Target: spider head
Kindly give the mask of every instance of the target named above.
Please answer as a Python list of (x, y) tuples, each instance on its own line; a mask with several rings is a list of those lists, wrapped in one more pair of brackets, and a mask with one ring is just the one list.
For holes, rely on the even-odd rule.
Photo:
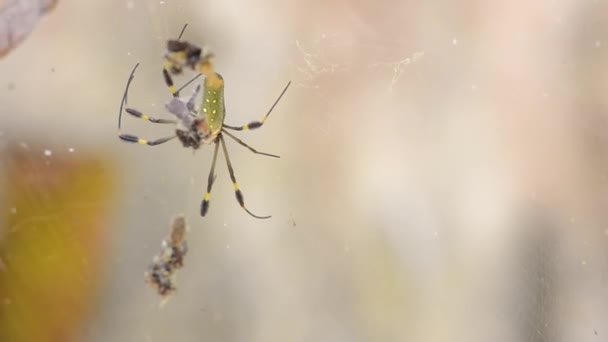
[(182, 143), (183, 147), (189, 148), (198, 149), (201, 145), (210, 143), (213, 139), (209, 126), (205, 119), (201, 117), (195, 117), (192, 121), (190, 126), (186, 130), (184, 126), (176, 128), (176, 134), (178, 138)]

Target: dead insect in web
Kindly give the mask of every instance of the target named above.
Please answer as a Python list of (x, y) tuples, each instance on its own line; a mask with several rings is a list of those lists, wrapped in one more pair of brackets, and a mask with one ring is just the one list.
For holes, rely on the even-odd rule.
[(181, 215), (174, 218), (169, 236), (162, 242), (161, 252), (155, 257), (150, 265), (148, 270), (145, 274), (145, 279), (148, 284), (158, 292), (162, 297), (167, 298), (176, 291), (175, 278), (175, 272), (184, 266), (184, 258), (187, 253), (188, 249), (185, 236), (188, 229), (186, 219)]
[[(124, 111), (133, 116), (153, 123), (164, 124), (173, 124), (175, 128), (175, 135), (153, 140), (143, 139), (137, 136), (121, 133), (121, 119), (123, 108), (127, 101), (128, 90), (138, 64), (134, 68), (130, 76), (121, 102), (118, 123), (118, 135), (120, 139), (126, 142), (152, 146), (160, 145), (177, 137), (184, 147), (196, 150), (203, 145), (214, 144), (214, 150), (213, 157), (207, 183), (207, 188), (200, 209), (201, 216), (205, 216), (209, 207), (211, 189), (215, 179), (214, 171), (219, 148), (221, 144), (227, 166), (234, 189), (236, 198), (240, 206), (253, 217), (260, 219), (270, 218), (270, 216), (259, 216), (254, 214), (246, 208), (243, 195), (237, 182), (224, 139), (224, 134), (256, 154), (279, 158), (277, 155), (257, 151), (227, 130), (243, 131), (260, 128), (265, 122), (290, 85), (290, 81), (285, 87), (268, 111), (260, 121), (253, 121), (246, 125), (240, 126), (231, 126), (224, 124), (225, 115), (224, 90), (224, 80), (222, 76), (214, 71), (211, 63), (203, 62), (197, 49), (189, 43), (178, 40), (170, 44), (175, 45), (175, 50), (170, 53), (175, 53), (183, 59), (175, 59), (177, 64), (166, 63), (163, 72), (165, 82), (173, 97), (166, 105), (166, 110), (177, 118), (177, 120), (158, 119), (146, 115), (136, 109), (128, 107)], [(198, 85), (190, 98), (186, 100), (179, 97), (179, 91), (191, 82), (176, 91), (170, 72), (172, 68), (205, 64), (196, 70), (204, 72), (202, 107), (198, 109), (195, 104), (196, 98), (202, 87)]]
[(186, 41), (182, 41), (181, 38), (187, 26), (187, 23), (183, 28), (178, 38), (179, 39), (171, 39), (167, 41), (167, 48), (164, 55), (165, 60), (164, 71), (174, 74), (178, 74), (182, 72), (183, 68), (186, 67), (199, 72), (203, 74), (207, 74), (212, 71), (212, 65), (214, 54), (209, 51), (207, 47), (199, 47)]

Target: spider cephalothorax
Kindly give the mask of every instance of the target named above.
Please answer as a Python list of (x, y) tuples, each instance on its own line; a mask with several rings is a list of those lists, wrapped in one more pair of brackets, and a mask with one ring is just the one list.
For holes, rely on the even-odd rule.
[(194, 104), (196, 98), (200, 90), (200, 85), (196, 87), (196, 89), (188, 102), (178, 97), (172, 98), (165, 106), (168, 112), (174, 115), (179, 119), (178, 124), (176, 127), (176, 135), (184, 147), (197, 149), (203, 144), (210, 144), (213, 140), (210, 129), (205, 117), (198, 115), (198, 111)]
[(210, 139), (210, 133), (209, 126), (204, 119), (199, 117), (194, 119), (190, 125), (189, 129), (176, 128), (176, 134), (178, 138), (184, 147), (189, 148), (197, 149), (203, 144), (207, 144), (213, 141), (213, 138)]

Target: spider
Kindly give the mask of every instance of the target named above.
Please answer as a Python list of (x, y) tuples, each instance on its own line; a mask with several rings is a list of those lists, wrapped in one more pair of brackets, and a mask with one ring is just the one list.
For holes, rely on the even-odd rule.
[[(133, 108), (128, 107), (124, 110), (132, 116), (158, 124), (175, 124), (175, 135), (149, 141), (130, 134), (122, 134), (121, 129), (121, 118), (124, 106), (127, 102), (127, 96), (129, 87), (139, 63), (135, 65), (128, 80), (120, 107), (118, 123), (118, 136), (122, 141), (151, 146), (156, 146), (169, 141), (177, 137), (184, 147), (196, 150), (203, 145), (214, 144), (214, 149), (210, 171), (208, 176), (206, 192), (201, 204), (200, 213), (203, 217), (208, 213), (211, 190), (216, 177), (214, 173), (219, 147), (221, 146), (238, 203), (248, 214), (259, 219), (266, 219), (272, 216), (258, 216), (251, 212), (245, 205), (243, 194), (238, 185), (226, 146), (224, 136), (227, 136), (256, 154), (280, 158), (276, 155), (258, 151), (245, 143), (227, 130), (241, 131), (260, 128), (265, 122), (292, 82), (290, 80), (268, 111), (260, 121), (253, 121), (243, 126), (231, 126), (224, 124), (225, 115), (224, 92), (224, 81), (222, 76), (213, 70), (211, 59), (213, 55), (207, 52), (203, 53), (202, 49), (185, 41), (180, 40), (185, 27), (177, 40), (169, 40), (167, 45), (166, 62), (163, 69), (164, 80), (173, 98), (165, 106), (168, 112), (174, 115), (178, 120), (169, 120), (150, 117)], [(202, 74), (205, 76), (203, 83), (203, 97), (201, 109), (196, 108), (195, 104), (196, 98), (201, 89), (200, 83), (196, 88), (191, 96), (187, 101), (179, 97), (179, 92)], [(180, 73), (184, 67), (188, 67), (200, 73), (177, 91), (174, 86), (171, 73)]]

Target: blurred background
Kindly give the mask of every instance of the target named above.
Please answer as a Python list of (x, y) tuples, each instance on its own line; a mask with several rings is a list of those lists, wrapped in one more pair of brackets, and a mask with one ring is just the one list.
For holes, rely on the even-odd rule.
[[(608, 66), (608, 6), (605, 2), (572, 0), (491, 2), (477, 1), (223, 1), (63, 0), (39, 19), (42, 9), (27, 13), (26, 29), (17, 28), (23, 8), (49, 8), (49, 1), (3, 0), (0, 5), (5, 54), (0, 61), (0, 341), (600, 341), (608, 339)], [(160, 74), (166, 39), (176, 38), (185, 22), (189, 24), (183, 39), (209, 47), (216, 55), (216, 68), (226, 81), (227, 124), (240, 125), (261, 118), (289, 80), (294, 82), (263, 128), (238, 135), (258, 150), (281, 155), (281, 160), (258, 156), (228, 140), (228, 147), (248, 207), (259, 215), (273, 214), (270, 220), (255, 220), (238, 207), (223, 159), (219, 158), (210, 211), (204, 219), (198, 216), (213, 149), (186, 150), (176, 141), (154, 147), (125, 144), (115, 137), (118, 109), (130, 69), (141, 62), (129, 93), (129, 105), (151, 116), (168, 118), (163, 106), (170, 97)], [(172, 217), (183, 212), (190, 226), (185, 267), (178, 272), (178, 290), (162, 308), (158, 294), (144, 283), (144, 273), (168, 233)], [(151, 139), (170, 135), (172, 129), (126, 116), (122, 131)], [(176, 77), (178, 87), (193, 75)]]

